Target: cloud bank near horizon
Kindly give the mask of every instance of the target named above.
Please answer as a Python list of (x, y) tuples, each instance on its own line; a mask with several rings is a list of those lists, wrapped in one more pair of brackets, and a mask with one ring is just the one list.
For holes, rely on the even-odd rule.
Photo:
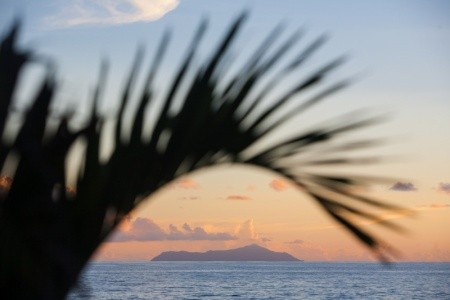
[(155, 21), (161, 18), (166, 14), (176, 8), (179, 4), (181, 0), (100, 0), (96, 1), (78, 0), (65, 1), (66, 5), (62, 8), (53, 16), (49, 17), (45, 20), (47, 24), (52, 27), (70, 27), (84, 25), (113, 25)]
[(152, 220), (147, 218), (138, 218), (133, 221), (129, 221), (129, 224), (126, 224), (125, 228), (121, 228), (112, 234), (108, 241), (109, 242), (147, 241), (178, 241), (182, 240), (201, 241), (226, 241), (239, 239), (238, 237), (226, 232), (207, 232), (203, 227), (196, 227), (192, 228), (189, 224), (185, 223), (179, 228), (171, 223), (167, 231), (162, 228)]
[(113, 243), (128, 242), (137, 241), (141, 242), (158, 241), (211, 241), (209, 242), (222, 241), (259, 242), (268, 242), (272, 240), (263, 234), (256, 232), (252, 219), (248, 219), (242, 223), (236, 225), (235, 229), (229, 232), (221, 230), (210, 231), (207, 226), (198, 226), (194, 227), (185, 222), (181, 227), (170, 223), (167, 229), (164, 229), (150, 218), (139, 217), (133, 220), (127, 218), (109, 238), (106, 242)]

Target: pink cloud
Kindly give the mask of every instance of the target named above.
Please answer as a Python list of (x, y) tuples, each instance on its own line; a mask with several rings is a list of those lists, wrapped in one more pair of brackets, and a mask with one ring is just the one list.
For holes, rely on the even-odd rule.
[(250, 219), (237, 226), (236, 233), (236, 234), (240, 239), (245, 240), (257, 240), (259, 237), (255, 230), (253, 222), (253, 219)]
[(269, 237), (265, 236), (261, 233), (256, 232), (255, 225), (254, 227), (253, 219), (250, 219), (240, 224), (236, 227), (235, 234), (239, 239), (241, 241), (250, 242), (259, 241), (264, 243), (272, 241), (273, 240)]
[(247, 196), (243, 195), (230, 195), (225, 199), (230, 200), (236, 200), (238, 201), (251, 200), (251, 198)]
[(179, 188), (186, 189), (198, 189), (200, 188), (199, 184), (195, 181), (189, 178), (184, 177), (175, 181), (174, 185)]
[(273, 179), (269, 184), (270, 187), (277, 191), (282, 191), (286, 190), (289, 187), (285, 180), (279, 179)]
[(60, 11), (53, 15), (46, 18), (48, 25), (58, 27), (67, 27), (91, 24), (101, 24), (105, 25), (126, 24), (140, 22), (148, 22), (157, 20), (161, 18), (179, 5), (180, 0), (100, 0), (94, 1), (72, 0), (67, 5), (59, 7)]
[(113, 233), (108, 242), (146, 241), (161, 241), (166, 240), (173, 241), (190, 240), (224, 241), (235, 240), (238, 238), (234, 235), (226, 232), (209, 232), (200, 226), (192, 228), (189, 224), (185, 223), (180, 229), (176, 225), (170, 224), (168, 230), (165, 230), (150, 219), (146, 218), (138, 218), (133, 221), (129, 221), (127, 225)]

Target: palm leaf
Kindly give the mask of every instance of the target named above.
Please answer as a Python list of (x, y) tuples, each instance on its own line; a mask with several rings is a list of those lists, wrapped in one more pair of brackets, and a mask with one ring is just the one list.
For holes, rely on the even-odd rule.
[[(362, 186), (384, 179), (369, 176), (314, 172), (305, 170), (323, 165), (332, 166), (374, 163), (378, 158), (341, 156), (353, 149), (373, 146), (378, 141), (366, 138), (339, 144), (339, 137), (379, 122), (379, 118), (362, 118), (348, 117), (335, 120), (305, 131), (299, 130), (294, 136), (258, 149), (255, 145), (289, 121), (348, 85), (350, 80), (324, 84), (331, 72), (345, 61), (344, 56), (331, 60), (277, 97), (267, 98), (287, 76), (297, 76), (306, 62), (327, 41), (325, 36), (320, 36), (277, 70), (273, 70), (291, 50), (295, 49), (302, 32), (296, 32), (278, 45), (276, 41), (283, 29), (278, 25), (255, 50), (250, 59), (234, 74), (229, 73), (229, 58), (233, 47), (247, 17), (245, 12), (234, 21), (209, 59), (197, 69), (192, 63), (197, 54), (197, 49), (207, 28), (207, 22), (203, 21), (194, 35), (185, 57), (174, 76), (161, 104), (154, 99), (154, 80), (170, 41), (169, 32), (163, 36), (151, 66), (132, 121), (129, 139), (123, 138), (125, 111), (129, 105), (141, 64), (143, 52), (139, 50), (125, 85), (118, 110), (114, 134), (115, 147), (109, 160), (100, 160), (101, 136), (105, 131), (106, 117), (101, 115), (97, 108), (101, 91), (105, 88), (106, 64), (102, 67), (98, 86), (93, 96), (93, 108), (86, 127), (76, 131), (69, 130), (71, 114), (64, 114), (55, 133), (48, 139), (43, 139), (47, 120), (51, 115), (49, 108), (55, 86), (51, 76), (45, 80), (29, 111), (13, 145), (9, 147), (2, 143), (2, 167), (6, 157), (15, 153), (20, 156), (10, 191), (0, 201), (0, 234), (6, 242), (1, 248), (0, 290), (11, 291), (8, 287), (22, 281), (24, 271), (30, 279), (24, 295), (48, 298), (62, 298), (76, 279), (81, 269), (99, 245), (126, 215), (149, 195), (165, 184), (192, 171), (209, 166), (230, 163), (258, 166), (282, 175), (304, 191), (323, 208), (325, 212), (385, 260), (391, 248), (360, 226), (356, 220), (364, 220), (401, 231), (399, 226), (382, 218), (383, 211), (406, 212), (402, 208), (352, 192), (353, 187)], [(18, 29), (17, 23), (0, 46), (0, 133), (4, 130), (18, 76), (29, 56), (17, 50), (14, 44)], [(75, 195), (65, 194), (66, 177), (65, 160), (73, 143), (81, 138), (86, 144), (83, 162), (80, 166)], [(158, 109), (151, 137), (143, 138), (146, 109)], [(26, 268), (16, 267), (25, 263), (47, 271), (46, 275), (30, 283), (32, 277)], [(297, 96), (313, 87), (316, 93), (302, 103)], [(174, 110), (176, 97), (183, 99), (178, 110)], [(179, 88), (186, 83), (188, 87), (184, 92)], [(293, 105), (293, 109), (286, 111), (287, 105)]]

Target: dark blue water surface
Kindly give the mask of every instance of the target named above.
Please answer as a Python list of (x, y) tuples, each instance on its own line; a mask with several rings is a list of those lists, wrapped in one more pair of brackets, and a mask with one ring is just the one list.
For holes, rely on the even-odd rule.
[(389, 266), (376, 263), (320, 263), (298, 262), (148, 262), (100, 263), (89, 263), (77, 288), (72, 291), (68, 299), (450, 299), (450, 263), (400, 263)]

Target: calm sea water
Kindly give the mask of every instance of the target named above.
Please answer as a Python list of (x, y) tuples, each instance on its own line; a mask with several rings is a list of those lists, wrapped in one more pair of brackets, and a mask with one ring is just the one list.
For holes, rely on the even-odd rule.
[(298, 262), (134, 262), (132, 263), (90, 263), (83, 275), (80, 284), (70, 295), (68, 299), (450, 299), (450, 263), (399, 263), (388, 267), (377, 263), (320, 263)]

